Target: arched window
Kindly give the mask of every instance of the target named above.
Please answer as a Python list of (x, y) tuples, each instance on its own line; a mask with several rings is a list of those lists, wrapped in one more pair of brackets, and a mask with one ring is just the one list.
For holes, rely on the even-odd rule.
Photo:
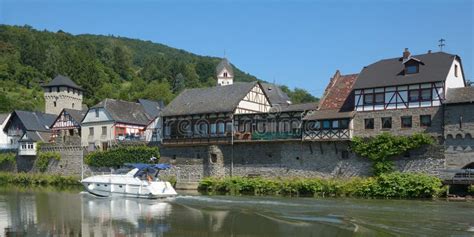
[(73, 102), (72, 104), (72, 108), (74, 108), (75, 104)]
[(57, 102), (55, 100), (53, 103), (54, 108), (55, 107), (57, 107)]

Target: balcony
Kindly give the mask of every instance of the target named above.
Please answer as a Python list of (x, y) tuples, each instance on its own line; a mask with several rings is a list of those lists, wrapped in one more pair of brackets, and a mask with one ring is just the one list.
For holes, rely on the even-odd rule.
[(255, 132), (255, 131), (251, 133), (250, 132), (246, 133), (236, 133), (234, 139), (237, 142), (256, 141), (271, 141), (292, 140), (300, 140), (301, 138), (301, 134), (299, 131), (287, 132)]
[(28, 142), (26, 143), (21, 143), (18, 149), (18, 155), (23, 156), (36, 156), (37, 152), (36, 149), (36, 145), (37, 144)]
[(162, 143), (165, 145), (194, 145), (215, 144), (230, 144), (232, 141), (230, 134), (228, 136), (224, 135), (218, 136), (214, 135), (198, 136), (191, 137), (191, 136), (187, 137), (179, 136), (165, 136), (163, 139)]
[(308, 141), (324, 141), (345, 140), (350, 140), (351, 136), (351, 132), (350, 129), (324, 129), (320, 130), (308, 130), (304, 131), (303, 136), (303, 140)]

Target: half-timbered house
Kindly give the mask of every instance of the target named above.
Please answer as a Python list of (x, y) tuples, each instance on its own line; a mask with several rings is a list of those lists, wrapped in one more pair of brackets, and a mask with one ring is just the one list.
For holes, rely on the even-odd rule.
[(52, 135), (52, 142), (59, 143), (77, 144), (80, 145), (81, 143), (81, 122), (86, 114), (87, 110), (81, 110), (67, 109), (67, 108), (62, 110), (51, 127)]
[(232, 139), (233, 129), (234, 115), (243, 114), (265, 113), (270, 110), (271, 105), (259, 82), (250, 82), (248, 83), (236, 83), (227, 85), (208, 88), (187, 89), (179, 95), (164, 109), (162, 114), (164, 127), (163, 144), (226, 143), (230, 143)]
[(401, 135), (408, 135), (414, 132), (426, 132), (435, 137), (442, 137), (443, 125), (442, 106), (446, 96), (452, 88), (466, 87), (460, 56), (450, 54), (443, 52), (429, 53), (412, 56), (406, 48), (402, 57), (382, 60), (363, 68), (358, 77), (353, 89), (354, 93), (354, 110), (358, 112), (354, 116), (354, 134), (360, 136), (373, 136), (383, 131)]

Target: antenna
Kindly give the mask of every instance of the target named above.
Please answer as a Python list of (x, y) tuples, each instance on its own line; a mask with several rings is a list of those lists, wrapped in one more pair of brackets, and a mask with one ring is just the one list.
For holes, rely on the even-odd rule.
[(438, 41), (439, 43), (438, 47), (439, 46), (440, 47), (440, 51), (443, 52), (443, 47), (445, 46), (445, 42), (446, 40), (442, 38)]

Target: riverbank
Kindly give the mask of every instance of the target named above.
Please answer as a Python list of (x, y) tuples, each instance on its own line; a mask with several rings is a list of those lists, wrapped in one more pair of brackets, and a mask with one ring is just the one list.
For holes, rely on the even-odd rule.
[(70, 176), (52, 175), (48, 174), (36, 173), (16, 173), (0, 172), (0, 185), (12, 185), (35, 186), (76, 186), (81, 185), (78, 177)]
[(338, 179), (308, 178), (296, 178), (290, 179), (286, 178), (282, 179), (236, 177), (226, 178), (206, 178), (200, 181), (198, 189), (202, 192), (211, 194), (250, 195), (270, 195), (293, 196), (297, 197), (302, 196), (306, 197), (310, 196), (319, 197), (351, 197), (384, 198), (433, 198), (445, 195), (446, 189), (443, 185), (441, 179), (430, 175), (414, 173), (391, 173), (389, 174), (383, 174), (377, 177)]

